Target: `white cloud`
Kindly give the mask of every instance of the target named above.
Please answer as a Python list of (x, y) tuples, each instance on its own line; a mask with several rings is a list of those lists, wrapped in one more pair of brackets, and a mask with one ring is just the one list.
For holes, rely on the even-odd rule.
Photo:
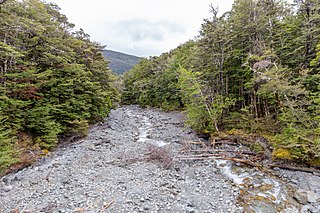
[(160, 0), (156, 1), (152, 0), (115, 0), (111, 1), (95, 0), (88, 1), (70, 0), (47, 0), (57, 4), (61, 7), (62, 13), (66, 15), (72, 23), (76, 24), (76, 28), (82, 28), (91, 36), (93, 40), (107, 46), (107, 48), (132, 54), (141, 56), (158, 55), (172, 49), (197, 35), (204, 18), (210, 17), (209, 8), (210, 4), (217, 5), (222, 12), (229, 11), (234, 0)]

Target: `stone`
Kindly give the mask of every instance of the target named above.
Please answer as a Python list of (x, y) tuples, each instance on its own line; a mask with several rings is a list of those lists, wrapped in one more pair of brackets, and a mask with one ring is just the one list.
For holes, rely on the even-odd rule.
[(301, 211), (299, 212), (304, 213), (310, 213), (308, 212), (315, 213), (319, 213), (318, 209), (315, 207), (311, 205), (304, 205), (301, 209)]
[[(154, 119), (144, 123), (144, 118), (140, 109), (130, 106), (131, 114), (127, 116), (125, 109), (120, 109), (110, 114), (110, 127), (113, 126), (118, 129), (125, 124), (124, 129), (121, 133), (102, 128), (92, 131), (84, 142), (61, 150), (61, 155), (54, 155), (44, 163), (38, 166), (39, 170), (32, 168), (17, 175), (23, 179), (18, 182), (12, 180), (12, 175), (7, 176), (11, 179), (1, 179), (0, 200), (9, 205), (20, 208), (19, 200), (23, 200), (22, 206), (29, 205), (31, 209), (36, 209), (38, 205), (51, 202), (57, 204), (51, 212), (57, 212), (64, 209), (66, 213), (75, 208), (92, 208), (93, 213), (95, 209), (111, 204), (112, 212), (219, 212), (241, 213), (245, 210), (236, 205), (236, 198), (240, 192), (238, 184), (232, 183), (218, 168), (214, 168), (216, 163), (212, 161), (200, 162), (176, 162), (172, 169), (165, 170), (156, 162), (151, 161), (147, 163), (143, 160), (132, 164), (123, 162), (127, 159), (143, 158), (148, 153), (147, 144), (157, 141), (163, 141), (168, 143), (168, 147), (175, 155), (185, 145), (170, 143), (175, 140), (186, 141), (202, 141), (195, 135), (187, 135), (185, 129), (173, 127), (174, 125), (166, 126), (158, 122), (162, 117), (162, 113), (149, 110), (144, 114), (149, 118), (150, 112), (154, 114)], [(139, 138), (138, 129), (146, 130), (153, 140), (148, 140), (144, 143), (133, 143), (133, 137)], [(318, 203), (312, 203), (304, 208), (312, 212)], [(9, 185), (13, 187), (11, 191), (5, 193), (2, 186)], [(28, 184), (32, 180), (39, 182), (30, 188)], [(108, 144), (113, 144), (117, 147), (110, 151)], [(245, 174), (246, 168), (239, 168), (240, 173)], [(313, 197), (309, 198), (307, 193), (307, 202), (313, 202)], [(116, 125), (114, 116), (121, 118)], [(318, 184), (311, 188), (318, 191)], [(92, 152), (88, 150), (91, 146), (95, 147)], [(175, 120), (170, 120), (170, 123), (175, 123)], [(251, 174), (248, 168), (247, 176)], [(161, 138), (155, 141), (156, 136)], [(147, 133), (142, 136), (147, 138)], [(39, 172), (42, 167), (44, 172)], [(48, 181), (44, 180), (48, 175)], [(110, 143), (106, 141), (110, 138)]]
[(97, 141), (93, 142), (94, 147), (95, 146), (99, 146), (103, 144), (103, 141), (101, 140), (99, 141)]
[(186, 210), (187, 213), (194, 213), (195, 211), (193, 208), (189, 207), (187, 207)]
[(320, 196), (314, 192), (312, 191), (307, 191), (307, 201), (310, 203), (317, 203), (315, 202), (319, 201)]
[(5, 192), (8, 192), (12, 190), (14, 188), (10, 185), (6, 185), (8, 186), (4, 186), (3, 189)]
[(305, 205), (309, 203), (314, 203), (318, 201), (320, 197), (319, 195), (312, 191), (309, 191), (300, 189), (295, 192), (294, 197), (298, 202)]
[(13, 180), (16, 181), (21, 181), (21, 177), (20, 177), (17, 175), (16, 174)]
[(7, 177), (3, 177), (2, 180), (3, 183), (8, 183), (9, 182), (9, 178)]
[(237, 211), (237, 207), (233, 205), (232, 205), (230, 209), (230, 213), (236, 213)]
[(294, 195), (294, 198), (300, 203), (306, 205), (308, 202), (308, 198), (307, 191), (299, 189), (299, 190), (296, 191)]
[(144, 205), (143, 210), (150, 210), (150, 207), (149, 206), (145, 206)]

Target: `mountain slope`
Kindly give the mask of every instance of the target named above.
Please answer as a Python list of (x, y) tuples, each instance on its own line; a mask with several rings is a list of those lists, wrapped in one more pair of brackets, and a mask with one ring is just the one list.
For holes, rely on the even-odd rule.
[(109, 66), (111, 70), (117, 74), (122, 74), (127, 71), (131, 69), (138, 63), (141, 58), (136, 56), (125, 54), (123, 53), (110, 50), (104, 50), (103, 53), (105, 57), (109, 62), (110, 60)]

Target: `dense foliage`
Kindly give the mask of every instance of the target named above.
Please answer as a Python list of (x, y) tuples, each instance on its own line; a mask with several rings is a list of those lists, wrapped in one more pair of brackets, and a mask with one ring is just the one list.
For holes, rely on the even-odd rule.
[(231, 10), (218, 18), (216, 8), (211, 6), (212, 17), (205, 20), (201, 27), (200, 34), (197, 39), (188, 42), (171, 51), (160, 56), (142, 60), (137, 66), (126, 74), (124, 78), (124, 90), (122, 98), (124, 103), (135, 103), (145, 106), (161, 107), (168, 110), (185, 108), (188, 116), (188, 122), (196, 131), (204, 133), (219, 134), (223, 131), (239, 129), (245, 132), (261, 134), (265, 135), (274, 148), (274, 157), (291, 160), (297, 160), (318, 165), (320, 164), (320, 75), (319, 71), (320, 63), (320, 3), (315, 0), (296, 0), (294, 4), (289, 4), (283, 0), (235, 0)]
[(89, 124), (102, 120), (108, 113), (117, 95), (113, 85), (114, 79), (109, 69), (102, 53), (103, 47), (96, 43), (91, 42), (89, 36), (82, 31), (74, 31), (73, 26), (64, 15), (60, 14), (59, 9), (56, 5), (44, 3), (39, 0), (27, 0), (23, 1), (7, 0), (0, 7), (0, 149), (0, 173), (5, 171), (11, 165), (19, 165), (29, 163), (36, 156), (47, 150), (56, 146), (61, 137), (77, 136), (81, 137), (87, 134)]

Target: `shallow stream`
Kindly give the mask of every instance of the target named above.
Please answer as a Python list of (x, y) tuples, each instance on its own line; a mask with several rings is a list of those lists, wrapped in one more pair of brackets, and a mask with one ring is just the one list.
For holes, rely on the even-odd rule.
[[(238, 199), (238, 203), (242, 205), (244, 209), (244, 212), (269, 213), (277, 212), (298, 213), (301, 206), (293, 198), (293, 191), (288, 187), (284, 181), (270, 174), (262, 172), (255, 168), (251, 168), (226, 160), (214, 160), (221, 173), (231, 181), (229, 182), (240, 189), (240, 193)], [(146, 143), (160, 147), (164, 147), (170, 144), (169, 143), (157, 139), (151, 138), (152, 130), (155, 128), (152, 124), (149, 117), (143, 116), (138, 118), (141, 120), (137, 142)], [(132, 116), (132, 112), (128, 112), (128, 116)]]

